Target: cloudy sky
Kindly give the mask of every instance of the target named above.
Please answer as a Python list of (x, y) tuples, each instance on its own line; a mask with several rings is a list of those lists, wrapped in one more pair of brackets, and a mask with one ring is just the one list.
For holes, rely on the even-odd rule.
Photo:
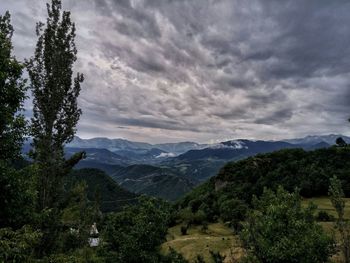
[[(236, 138), (275, 139), (296, 137), (311, 134), (344, 133), (350, 135), (350, 126), (347, 122), (350, 114), (350, 0), (336, 0), (150, 0), (63, 0), (64, 9), (70, 9), (77, 28), (78, 61), (75, 68), (86, 76), (79, 102), (83, 112), (78, 128), (78, 135), (84, 138), (102, 136), (152, 142), (180, 141), (189, 140), (204, 142)], [(34, 32), (36, 21), (45, 21), (46, 9), (44, 0), (0, 0), (0, 13), (10, 10), (15, 31), (14, 39), (15, 53), (19, 60), (32, 55), (36, 40)]]

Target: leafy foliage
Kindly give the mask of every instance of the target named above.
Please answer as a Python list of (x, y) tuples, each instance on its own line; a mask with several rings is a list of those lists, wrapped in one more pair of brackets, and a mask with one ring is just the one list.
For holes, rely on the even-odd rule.
[(176, 250), (170, 247), (169, 249), (169, 253), (165, 256), (162, 257), (161, 262), (164, 263), (188, 263), (188, 262), (180, 253), (176, 252)]
[(283, 188), (279, 187), (276, 192), (265, 189), (260, 199), (256, 198), (253, 199), (253, 209), (249, 214), (247, 221), (241, 235), (244, 246), (248, 253), (248, 257), (255, 262), (282, 262), (319, 263), (327, 261), (334, 251), (334, 242), (332, 238), (325, 234), (321, 226), (316, 223), (313, 216), (315, 207), (311, 205), (307, 209), (302, 208), (300, 196), (296, 192), (292, 193), (286, 192)]
[(331, 215), (325, 211), (322, 210), (318, 212), (316, 219), (319, 221), (327, 222), (334, 221), (334, 219), (333, 215)]
[(210, 251), (210, 254), (212, 258), (214, 263), (223, 263), (225, 258), (225, 256), (223, 256), (218, 252)]
[(109, 214), (106, 219), (106, 226), (103, 235), (104, 244), (101, 250), (105, 256), (105, 262), (120, 262), (127, 263), (150, 262), (159, 262), (159, 258), (158, 247), (165, 239), (170, 219), (170, 209), (169, 205), (158, 200), (152, 199), (140, 198), (139, 205), (130, 207), (121, 212)]
[(340, 234), (340, 246), (345, 262), (348, 263), (350, 262), (350, 222), (344, 218), (345, 208), (344, 193), (342, 189), (341, 181), (335, 176), (329, 180), (330, 181), (329, 194), (331, 202), (337, 213), (338, 218), (336, 220), (336, 227)]
[(70, 142), (73, 138), (81, 112), (77, 105), (77, 99), (81, 89), (80, 85), (83, 80), (83, 75), (78, 73), (73, 80), (73, 65), (76, 60), (77, 51), (74, 40), (75, 38), (75, 25), (70, 18), (70, 12), (66, 11), (61, 12), (61, 0), (52, 0), (51, 5), (47, 4), (48, 17), (45, 25), (38, 22), (36, 30), (38, 38), (34, 57), (27, 61), (27, 68), (31, 82), (30, 86), (33, 94), (33, 115), (31, 129), (31, 134), (33, 137), (33, 144), (34, 148), (33, 153), (34, 160), (40, 165), (41, 173), (40, 184), (39, 203), (41, 209), (57, 205), (60, 193), (62, 182), (62, 175), (66, 172), (63, 148), (65, 143)]
[(11, 160), (19, 158), (21, 146), (24, 140), (24, 135), (26, 132), (26, 122), (23, 115), (19, 114), (22, 109), (23, 103), (26, 97), (26, 92), (25, 81), (22, 76), (23, 65), (14, 58), (11, 53), (13, 48), (11, 40), (13, 33), (13, 28), (10, 22), (10, 15), (7, 11), (4, 16), (0, 16), (0, 117), (0, 160)]
[(6, 163), (0, 160), (0, 227), (7, 227), (18, 228), (27, 223), (33, 221), (36, 201), (36, 193), (31, 174), (31, 170), (34, 167), (28, 167), (27, 169), (20, 171), (15, 170)]
[(31, 227), (27, 226), (23, 226), (21, 229), (14, 231), (10, 228), (4, 228), (0, 229), (0, 262), (26, 262), (30, 261), (33, 257), (34, 253), (34, 248), (38, 245), (41, 235), (40, 231), (34, 231)]

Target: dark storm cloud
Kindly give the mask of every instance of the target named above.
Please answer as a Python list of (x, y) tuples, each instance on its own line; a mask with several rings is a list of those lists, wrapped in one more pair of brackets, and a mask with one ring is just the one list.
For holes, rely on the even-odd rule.
[(264, 117), (260, 119), (256, 119), (255, 123), (260, 124), (277, 124), (282, 122), (282, 123), (290, 119), (292, 116), (293, 115), (291, 109), (281, 109), (283, 110), (278, 110), (271, 113), (271, 115), (267, 116)]
[[(127, 137), (131, 139), (156, 141), (173, 140), (194, 140), (207, 141), (213, 139), (243, 137), (272, 139), (310, 134), (347, 131), (346, 119), (350, 112), (350, 29), (350, 2), (343, 0), (254, 0), (248, 1), (232, 0), (64, 0), (64, 7), (70, 9), (77, 26), (78, 61), (76, 69), (85, 73), (86, 79), (80, 99), (80, 104), (84, 112), (78, 131), (81, 136), (92, 136)], [(45, 0), (2, 0), (1, 12), (7, 9), (11, 11), (16, 32), (14, 39), (16, 55), (20, 58), (28, 57), (33, 51), (35, 40), (34, 27), (38, 20), (45, 20)]]

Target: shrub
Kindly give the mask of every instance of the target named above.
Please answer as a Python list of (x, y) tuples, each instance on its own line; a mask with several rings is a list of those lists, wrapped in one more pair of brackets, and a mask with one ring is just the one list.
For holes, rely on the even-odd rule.
[(331, 215), (325, 211), (321, 210), (322, 211), (319, 211), (316, 218), (318, 221), (325, 222), (330, 222), (335, 220), (333, 219), (335, 219), (333, 215)]
[(182, 235), (187, 235), (187, 233), (188, 227), (186, 226), (181, 226), (181, 230), (180, 228), (181, 232)]

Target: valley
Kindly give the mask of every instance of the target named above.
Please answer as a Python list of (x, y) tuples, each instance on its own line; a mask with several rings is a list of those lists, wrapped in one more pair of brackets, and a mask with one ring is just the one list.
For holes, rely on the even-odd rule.
[[(329, 135), (325, 136), (309, 136), (304, 138), (281, 141), (267, 141), (235, 140), (212, 144), (200, 144), (192, 142), (186, 142), (162, 144), (151, 144), (120, 139), (95, 138), (91, 139), (82, 139), (76, 136), (73, 141), (66, 146), (66, 157), (72, 156), (75, 152), (86, 151), (86, 158), (77, 164), (76, 169), (87, 168), (94, 168), (102, 170), (123, 187), (131, 192), (163, 198), (170, 201), (175, 201), (190, 191), (196, 186), (216, 175), (227, 162), (240, 160), (257, 154), (270, 152), (283, 149), (292, 149), (301, 148), (308, 151), (320, 148), (326, 148), (333, 144), (339, 135)], [(22, 153), (28, 152), (30, 148), (27, 142), (23, 148)], [(343, 136), (346, 140), (350, 142), (350, 138)]]

